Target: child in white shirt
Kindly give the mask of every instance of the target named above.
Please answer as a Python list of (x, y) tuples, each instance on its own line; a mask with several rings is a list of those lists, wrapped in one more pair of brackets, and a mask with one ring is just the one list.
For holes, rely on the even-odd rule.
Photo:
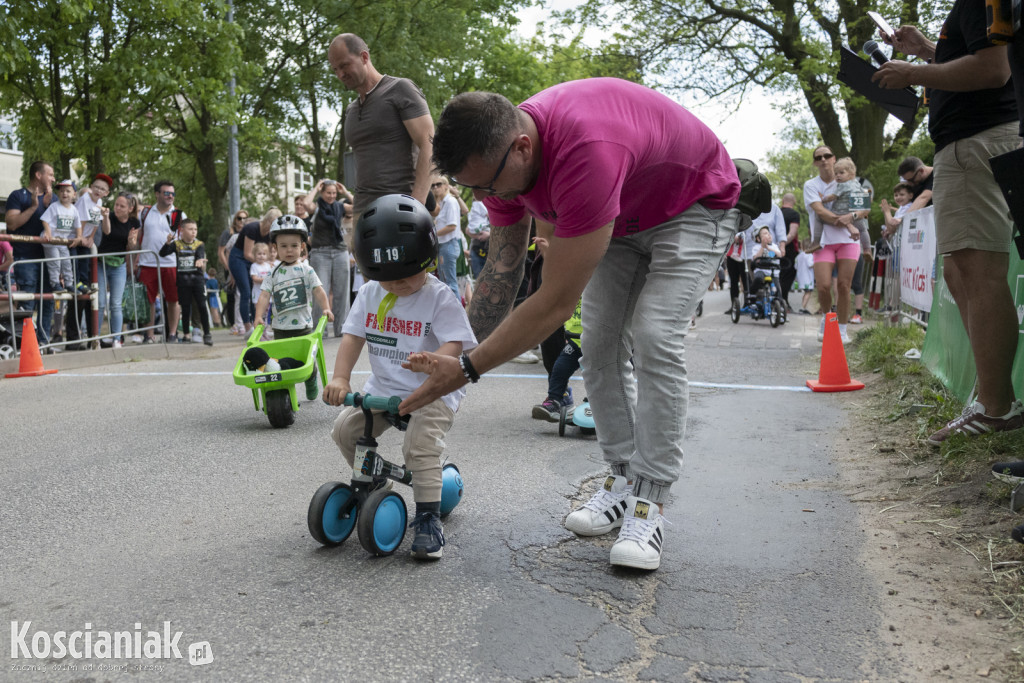
[(47, 272), (54, 294), (65, 293), (76, 286), (69, 249), (78, 245), (82, 236), (82, 226), (78, 211), (74, 205), (76, 194), (72, 180), (64, 180), (56, 185), (59, 202), (52, 202), (40, 218), (44, 227), (42, 236), (48, 240), (56, 238), (73, 240), (70, 245), (43, 244), (45, 258), (58, 260), (47, 261)]
[[(368, 351), (371, 373), (362, 390), (370, 395), (408, 397), (427, 377), (402, 367), (410, 353), (426, 351), (457, 357), (478, 345), (464, 310), (451, 289), (429, 272), (437, 258), (437, 242), (430, 213), (420, 203), (405, 195), (386, 195), (373, 202), (362, 214), (355, 229), (352, 252), (367, 282), (360, 288), (345, 322), (332, 379), (325, 388), (324, 399), (332, 405), (341, 405), (351, 389), (351, 375), (365, 345)], [(461, 387), (413, 413), (410, 417), (403, 445), (406, 467), (411, 472), (416, 514), (411, 526), (416, 531), (411, 550), (414, 557), (439, 559), (445, 544), (440, 516), (442, 481), (441, 455), (445, 438), (466, 390)], [(364, 431), (365, 419), (361, 408), (345, 407), (334, 423), (332, 436), (349, 465), (353, 465), (357, 441)], [(384, 431), (375, 424), (375, 434)]]

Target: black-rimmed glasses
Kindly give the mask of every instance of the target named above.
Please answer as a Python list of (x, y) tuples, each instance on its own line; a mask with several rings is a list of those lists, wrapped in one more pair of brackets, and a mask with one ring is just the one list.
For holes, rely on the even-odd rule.
[(471, 190), (480, 190), (492, 195), (497, 193), (493, 186), (496, 181), (502, 172), (507, 162), (508, 157), (516, 141), (514, 139), (504, 154), (495, 174), (487, 186), (479, 186), (466, 184), (461, 182), (456, 178), (452, 176), (452, 181), (461, 186)]

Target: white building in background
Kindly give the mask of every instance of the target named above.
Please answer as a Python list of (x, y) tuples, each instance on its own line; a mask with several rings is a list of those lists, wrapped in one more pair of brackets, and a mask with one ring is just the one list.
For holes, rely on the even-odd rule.
[(22, 175), (23, 153), (19, 147), (13, 123), (5, 120), (0, 120), (0, 213), (4, 213), (6, 200), (10, 193), (22, 187)]

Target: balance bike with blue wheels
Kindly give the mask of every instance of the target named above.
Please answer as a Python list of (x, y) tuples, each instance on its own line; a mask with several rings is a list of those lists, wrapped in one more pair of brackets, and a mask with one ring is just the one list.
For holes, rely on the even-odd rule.
[[(309, 530), (314, 539), (326, 546), (341, 545), (356, 529), (361, 546), (373, 555), (384, 556), (393, 554), (401, 544), (407, 528), (407, 509), (403, 497), (386, 486), (389, 480), (408, 485), (412, 484), (412, 473), (404, 467), (387, 461), (377, 453), (377, 443), (373, 435), (374, 410), (385, 411), (383, 417), (402, 431), (408, 422), (399, 417), (398, 408), (401, 397), (382, 397), (352, 393), (346, 395), (344, 405), (362, 408), (365, 419), (364, 433), (357, 442), (351, 483), (327, 482), (316, 491), (310, 503), (307, 516)], [(442, 467), (442, 487), (441, 516), (446, 517), (461, 501), (464, 487), (460, 472), (454, 464), (448, 463)]]
[(592, 411), (589, 405), (589, 400), (585, 397), (583, 402), (570, 412), (568, 406), (563, 406), (560, 410), (558, 434), (564, 437), (567, 426), (574, 426), (578, 427), (582, 435), (591, 435), (596, 434), (596, 429)]

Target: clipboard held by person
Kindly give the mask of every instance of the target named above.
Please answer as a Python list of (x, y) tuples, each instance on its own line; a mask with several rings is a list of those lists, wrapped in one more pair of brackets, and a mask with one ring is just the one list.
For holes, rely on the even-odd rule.
[(920, 100), (916, 92), (909, 88), (895, 90), (882, 88), (870, 80), (878, 68), (864, 60), (855, 52), (846, 46), (841, 46), (839, 80), (857, 92), (880, 106), (894, 116), (905, 123), (912, 121), (916, 115)]

